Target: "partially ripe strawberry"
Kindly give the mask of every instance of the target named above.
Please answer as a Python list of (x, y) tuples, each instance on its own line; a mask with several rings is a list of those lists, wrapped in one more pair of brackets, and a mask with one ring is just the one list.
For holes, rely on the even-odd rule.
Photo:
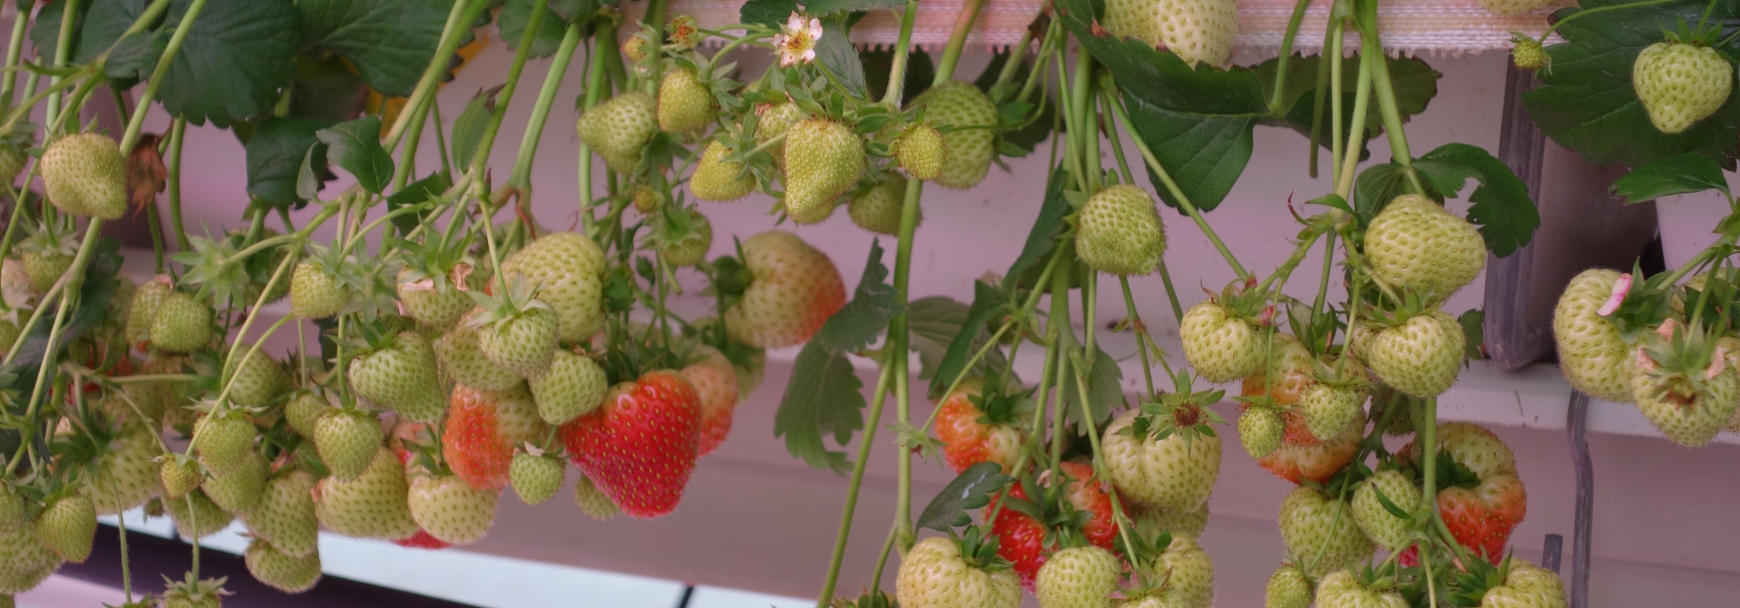
[(983, 180), (995, 156), (995, 128), (998, 123), (998, 112), (987, 96), (972, 82), (950, 81), (927, 90), (912, 102), (915, 107), (922, 107), (926, 121), (932, 124), (954, 127), (943, 135), (945, 154), (942, 170), (933, 181), (947, 188), (960, 189), (971, 188)]
[(258, 505), (242, 518), (254, 537), (272, 542), (277, 551), (291, 557), (307, 557), (316, 553), (319, 526), (312, 494), (318, 480), (312, 475), (299, 469), (280, 473), (268, 481)]
[(1258, 371), (1263, 364), (1265, 350), (1261, 331), (1250, 322), (1238, 316), (1234, 310), (1210, 300), (1196, 304), (1189, 309), (1181, 321), (1179, 330), (1185, 357), (1200, 377), (1212, 383), (1222, 383), (1246, 377)]
[(1288, 563), (1277, 569), (1270, 577), (1265, 589), (1265, 608), (1308, 608), (1313, 600), (1313, 584), (1298, 567)]
[(501, 264), (502, 276), (511, 282), (514, 277), (523, 277), (527, 284), (536, 288), (538, 299), (548, 304), (559, 317), (559, 340), (577, 342), (588, 340), (602, 329), (604, 321), (602, 293), (605, 262), (603, 250), (588, 237), (575, 232), (554, 232), (541, 237), (523, 249), (507, 257)]
[(536, 402), (538, 415), (549, 424), (563, 424), (589, 412), (601, 405), (609, 389), (607, 377), (602, 368), (590, 357), (565, 350), (557, 350), (546, 373), (528, 379), (531, 394)]
[[(1488, 429), (1470, 423), (1450, 422), (1439, 424), (1437, 434), (1441, 453), (1448, 454), (1453, 461), (1473, 474), (1475, 479), (1447, 485), (1438, 491), (1436, 504), (1440, 517), (1457, 542), (1476, 555), (1483, 556), (1496, 564), (1503, 559), (1510, 534), (1526, 515), (1527, 505), (1526, 490), (1517, 475), (1514, 456), (1509, 447)], [(1421, 459), (1417, 445), (1409, 444), (1396, 453), (1414, 463)], [(1409, 555), (1403, 554), (1403, 565), (1412, 565)]]
[(1154, 47), (1172, 51), (1188, 64), (1205, 63), (1212, 67), (1222, 67), (1230, 61), (1238, 28), (1238, 8), (1236, 0), (1111, 0), (1106, 3), (1102, 22), (1103, 27), (1119, 38), (1134, 37)]
[(733, 151), (718, 140), (709, 142), (689, 181), (690, 190), (698, 199), (717, 202), (728, 202), (737, 200), (749, 194), (756, 186), (755, 177), (744, 172), (744, 162), (725, 160)]
[(350, 290), (319, 261), (306, 261), (300, 263), (294, 268), (290, 284), (291, 314), (306, 319), (313, 319), (330, 317), (342, 311), (350, 300)]
[(1351, 514), (1355, 522), (1368, 538), (1381, 547), (1393, 552), (1402, 550), (1413, 543), (1410, 524), (1390, 512), (1384, 505), (1379, 495), (1404, 512), (1410, 514), (1419, 512), (1421, 504), (1421, 490), (1405, 475), (1395, 469), (1386, 469), (1361, 482), (1354, 494)]
[(409, 537), (418, 532), (419, 526), (411, 517), (407, 504), (408, 485), (403, 464), (389, 448), (380, 447), (364, 475), (348, 482), (327, 476), (318, 483), (315, 495), (317, 517), (323, 527), (341, 535), (362, 538), (397, 539)]
[(581, 141), (602, 156), (611, 170), (623, 174), (632, 174), (640, 162), (642, 150), (658, 131), (659, 126), (656, 117), (656, 101), (649, 95), (639, 92), (628, 92), (604, 102), (586, 111), (577, 122), (576, 128)]
[(482, 351), (477, 330), (462, 322), (435, 341), (433, 347), (445, 372), (460, 384), (484, 390), (505, 391), (519, 386), (524, 382), (520, 376), (489, 360)]
[(506, 485), (515, 447), (531, 441), (542, 441), (548, 429), (539, 417), (531, 396), (523, 388), (504, 392), (487, 392), (460, 385), (454, 388), (442, 439), (443, 454), (448, 465), (456, 475), (477, 488), (499, 490)]
[[(1178, 511), (1193, 511), (1205, 504), (1218, 477), (1222, 458), (1220, 434), (1208, 435), (1183, 427), (1160, 439), (1155, 431), (1138, 437), (1132, 427), (1141, 411), (1133, 408), (1116, 417), (1106, 429), (1102, 442), (1107, 476), (1124, 496), (1159, 508)], [(1156, 430), (1159, 421), (1153, 421), (1150, 430)]]
[(177, 353), (190, 352), (203, 347), (210, 343), (214, 334), (213, 325), (214, 314), (211, 308), (191, 295), (179, 292), (175, 292), (165, 296), (159, 305), (152, 322), (150, 333), (153, 347), (163, 351)]
[(754, 278), (738, 303), (724, 313), (728, 333), (732, 339), (757, 348), (776, 348), (798, 344), (808, 340), (837, 311), (845, 305), (845, 289), (837, 269), (826, 254), (812, 247), (792, 233), (771, 229), (742, 242), (743, 263)]
[(435, 538), (426, 531), (420, 529), (414, 534), (407, 537), (390, 541), (395, 545), (410, 548), (433, 550), (445, 549), (453, 545)]
[(1042, 608), (1109, 608), (1112, 594), (1118, 590), (1123, 568), (1118, 557), (1108, 550), (1093, 546), (1059, 549), (1039, 570), (1036, 580), (1036, 594)]
[(163, 500), (162, 504), (182, 538), (187, 539), (207, 537), (227, 529), (234, 520), (234, 516), (216, 504), (201, 490), (194, 490), (180, 498)]
[(418, 422), (434, 422), (439, 420), (445, 411), (445, 396), (438, 377), (436, 357), (427, 339), (415, 331), (401, 331), (381, 348), (352, 359), (348, 369), (348, 380), (360, 396)]
[(959, 473), (980, 462), (993, 462), (999, 464), (1005, 473), (1010, 472), (1019, 455), (1023, 441), (1022, 432), (1017, 426), (1009, 403), (998, 403), (994, 417), (982, 407), (984, 397), (984, 378), (964, 379), (957, 388), (942, 399), (937, 406), (935, 428), (946, 461), (955, 472)]
[(599, 490), (593, 482), (582, 473), (574, 488), (574, 499), (577, 505), (583, 513), (593, 520), (604, 521), (611, 519), (619, 513), (620, 509), (612, 499)]
[(1276, 408), (1262, 407), (1249, 407), (1242, 412), (1237, 423), (1241, 445), (1253, 459), (1260, 459), (1270, 455), (1280, 448), (1284, 437), (1285, 423), (1281, 414)]
[(51, 143), (42, 156), (40, 170), (48, 198), (57, 208), (72, 215), (104, 219), (118, 219), (127, 209), (127, 183), (124, 154), (114, 140), (103, 134), (87, 133), (63, 137)]
[(548, 455), (535, 455), (521, 451), (515, 455), (509, 468), (509, 480), (515, 492), (525, 504), (536, 505), (546, 501), (555, 495), (564, 480), (565, 464), (559, 457)]
[(787, 216), (799, 224), (816, 224), (828, 218), (832, 213), (839, 197), (856, 185), (865, 168), (865, 157), (862, 141), (852, 128), (839, 121), (813, 117), (798, 124), (787, 133), (785, 143), (785, 192), (783, 203)]
[[(887, 179), (869, 188), (860, 190), (851, 195), (848, 206), (848, 213), (854, 224), (871, 232), (892, 236), (898, 235), (904, 206), (904, 198), (907, 187), (907, 178), (891, 174)], [(922, 220), (922, 207), (916, 215), (915, 227)]]
[(732, 416), (739, 399), (737, 375), (729, 359), (718, 350), (706, 345), (697, 345), (693, 353), (699, 360), (681, 369), (680, 373), (695, 387), (699, 401), (701, 416), (701, 430), (697, 456), (706, 456), (724, 442), (732, 428)]
[(947, 145), (945, 136), (933, 126), (921, 123), (908, 126), (893, 142), (892, 149), (899, 166), (914, 178), (926, 181), (936, 180), (942, 173), (947, 157)]
[(901, 608), (1016, 608), (1021, 605), (1022, 591), (1013, 573), (1006, 569), (992, 568), (968, 562), (956, 540), (940, 537), (929, 537), (918, 542), (902, 558), (896, 581), (896, 597)]
[(407, 501), (410, 513), (414, 521), (435, 538), (457, 545), (470, 543), (482, 539), (487, 533), (494, 521), (500, 489), (477, 489), (458, 477), (445, 475), (420, 475), (411, 480)]
[(74, 563), (83, 563), (92, 553), (97, 524), (95, 507), (88, 497), (78, 492), (54, 498), (51, 498), (32, 523), (33, 532), (40, 542), (62, 559)]
[(1096, 271), (1117, 275), (1143, 275), (1151, 273), (1157, 268), (1166, 247), (1164, 228), (1152, 196), (1145, 190), (1134, 185), (1118, 184), (1104, 189), (1090, 197), (1079, 212), (1077, 223), (1076, 248), (1081, 260)]
[(1321, 556), (1308, 563), (1307, 575), (1318, 576), (1367, 560), (1373, 553), (1373, 545), (1354, 523), (1350, 505), (1309, 486), (1301, 486), (1289, 493), (1283, 501), (1278, 521), (1283, 540), (1290, 554), (1296, 556)]
[(1654, 44), (1644, 49), (1635, 59), (1632, 77), (1634, 88), (1652, 124), (1664, 134), (1680, 133), (1713, 114), (1725, 104), (1732, 91), (1735, 69), (1728, 59), (1714, 49), (1703, 45), (1669, 40)]
[(269, 542), (257, 538), (251, 541), (244, 554), (244, 561), (249, 573), (262, 583), (276, 590), (291, 594), (300, 593), (313, 588), (321, 578), (321, 562), (317, 552), (311, 552), (303, 556), (292, 556), (285, 553)]
[(1554, 309), (1553, 333), (1559, 356), (1561, 371), (1574, 388), (1598, 399), (1622, 403), (1633, 400), (1629, 383), (1634, 351), (1624, 340), (1618, 327), (1612, 320), (1599, 314), (1599, 310), (1609, 298), (1622, 275), (1616, 271), (1604, 269), (1589, 269), (1580, 273), (1571, 280)]
[(1515, 15), (1544, 8), (1552, 4), (1554, 0), (1481, 0), (1480, 4), (1487, 10), (1497, 15)]
[(1484, 269), (1487, 253), (1483, 237), (1467, 220), (1453, 215), (1431, 199), (1408, 193), (1393, 200), (1371, 221), (1365, 235), (1365, 251), (1374, 276), (1397, 289), (1413, 289), (1441, 301), (1468, 284)]
[(692, 384), (673, 370), (658, 370), (645, 373), (639, 379), (613, 387), (601, 407), (562, 426), (561, 433), (571, 460), (599, 489), (629, 515), (639, 518), (654, 518), (674, 511), (696, 463), (700, 428), (700, 400)]
[(700, 79), (694, 69), (683, 67), (674, 67), (667, 70), (658, 88), (657, 118), (660, 128), (667, 133), (679, 134), (705, 129), (713, 120), (717, 112), (717, 106), (712, 91)]
[(1394, 389), (1414, 397), (1424, 399), (1436, 397), (1449, 389), (1458, 376), (1465, 353), (1465, 338), (1462, 327), (1456, 319), (1440, 311), (1413, 316), (1397, 326), (1384, 329), (1373, 338), (1365, 353), (1365, 360), (1384, 383)]
[(225, 511), (238, 516), (244, 515), (256, 507), (263, 496), (269, 472), (269, 466), (257, 450), (249, 450), (240, 460), (239, 464), (230, 472), (222, 474), (215, 474), (205, 479), (202, 485), (202, 490), (213, 503)]
[(315, 421), (313, 440), (321, 459), (335, 477), (345, 480), (353, 479), (360, 475), (368, 468), (381, 444), (384, 434), (379, 421), (373, 414), (357, 410), (330, 408)]

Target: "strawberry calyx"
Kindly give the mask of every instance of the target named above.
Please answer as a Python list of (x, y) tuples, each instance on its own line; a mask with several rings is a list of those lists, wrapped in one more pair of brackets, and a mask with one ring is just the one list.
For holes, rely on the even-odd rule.
[(1655, 332), (1645, 335), (1637, 356), (1637, 366), (1654, 380), (1649, 385), (1652, 398), (1674, 403), (1686, 408), (1695, 407), (1710, 391), (1709, 382), (1728, 368), (1727, 361), (1732, 354), (1721, 348), (1707, 330), (1699, 326), (1680, 323), (1668, 318)]
[(474, 328), (494, 327), (498, 328), (510, 324), (534, 311), (553, 311), (550, 305), (537, 298), (537, 288), (527, 283), (523, 277), (516, 275), (509, 280), (507, 287), (494, 294), (489, 294), (473, 291), (465, 292), (483, 311), (468, 318), (467, 325)]
[(960, 549), (962, 560), (968, 565), (988, 572), (1011, 568), (1010, 562), (1000, 557), (998, 551), (999, 537), (990, 531), (986, 525), (981, 524), (966, 528), (958, 537), (951, 531), (950, 536)]
[[(1140, 414), (1136, 416), (1131, 425), (1119, 431), (1138, 437), (1146, 437), (1156, 441), (1164, 440), (1176, 433), (1183, 433), (1187, 441), (1199, 436), (1215, 436), (1214, 424), (1226, 424), (1225, 419), (1208, 407), (1219, 402), (1225, 398), (1225, 390), (1213, 389), (1209, 391), (1169, 393), (1161, 392), (1156, 400), (1150, 400), (1140, 406)], [(1179, 371), (1177, 381), (1181, 391), (1190, 391), (1192, 384), (1189, 370)]]
[(835, 598), (829, 603), (830, 608), (897, 608), (897, 603), (884, 592), (879, 589), (871, 589), (866, 591), (856, 599), (849, 600), (845, 598)]

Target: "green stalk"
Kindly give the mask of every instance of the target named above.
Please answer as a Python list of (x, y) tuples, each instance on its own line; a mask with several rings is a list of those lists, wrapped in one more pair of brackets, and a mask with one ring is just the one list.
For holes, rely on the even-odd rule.
[(904, 94), (904, 82), (910, 50), (911, 35), (915, 25), (915, 20), (918, 9), (918, 0), (908, 0), (902, 13), (900, 34), (898, 40), (902, 41), (896, 45), (891, 63), (889, 83), (886, 88), (882, 104), (894, 108), (899, 108)]
[[(1365, 147), (1365, 125), (1369, 111), (1372, 83), (1371, 58), (1363, 52), (1360, 57), (1359, 73), (1356, 86), (1356, 95), (1351, 125), (1347, 131), (1348, 137), (1345, 147), (1343, 165), (1334, 191), (1345, 199), (1351, 194), (1357, 170), (1360, 153)], [(1383, 61), (1381, 55), (1376, 61)], [(1337, 133), (1342, 133), (1338, 128)]]
[(17, 77), (17, 72), (14, 68), (18, 67), (21, 58), (23, 42), (27, 34), (27, 28), (31, 21), (29, 10), (19, 10), (16, 15), (7, 50), (4, 67), (7, 69), (0, 84), (0, 103), (12, 104)]
[(145, 111), (153, 102), (158, 89), (161, 85), (174, 58), (183, 44), (193, 24), (206, 4), (207, 0), (193, 0), (166, 46), (164, 52), (151, 75), (144, 91), (135, 105), (139, 110), (134, 113), (120, 142), (120, 148), (124, 153), (132, 150), (137, 141), (145, 119), (149, 112)]
[(1277, 62), (1274, 91), (1268, 104), (1270, 113), (1278, 116), (1282, 114), (1283, 93), (1295, 38), (1300, 28), (1307, 9), (1313, 0), (1297, 0), (1282, 41)]
[[(1331, 158), (1330, 163), (1332, 183), (1339, 185), (1342, 171), (1341, 160), (1346, 142), (1346, 132), (1342, 129), (1343, 113), (1343, 54), (1344, 22), (1335, 19), (1329, 27), (1324, 57), (1329, 63), (1330, 68), (1329, 75), (1331, 135)], [(1320, 94), (1317, 107), (1321, 109), (1322, 101)]]
[(1250, 275), (1234, 256), (1199, 211), (1182, 192), (1166, 170), (1160, 163), (1141, 136), (1133, 127), (1127, 112), (1122, 103), (1113, 103), (1111, 107), (1118, 121), (1126, 127), (1125, 132), (1137, 147), (1151, 171), (1159, 177), (1180, 208), (1186, 212), (1227, 262), (1240, 280), (1246, 280)]
[(864, 474), (869, 460), (869, 453), (879, 426), (894, 367), (884, 364), (872, 397), (871, 408), (867, 418), (864, 435), (861, 439), (848, 488), (847, 495), (827, 576), (817, 602), (817, 608), (828, 608), (836, 588), (849, 538)]
[[(590, 53), (587, 71), (588, 81), (582, 106), (582, 114), (597, 105), (609, 86), (605, 66), (605, 57), (616, 52), (611, 42), (614, 36), (594, 34), (595, 44)], [(588, 237), (598, 240), (596, 221), (593, 211), (593, 156), (588, 145), (583, 140), (579, 146), (577, 166), (580, 213), (583, 231)]]
[[(939, 86), (951, 80), (955, 71), (967, 37), (971, 31), (985, 0), (966, 0), (960, 11), (936, 71), (932, 86)], [(915, 0), (909, 0), (909, 5), (916, 5)]]
[[(458, 0), (452, 7), (436, 52), (407, 100), (405, 107), (395, 121), (385, 140), (384, 147), (389, 151), (395, 148), (414, 115), (431, 96), (437, 87), (463, 37), (463, 33), (491, 3), (486, 0)], [(534, 13), (533, 19), (541, 19), (542, 11)], [(528, 32), (536, 31), (530, 27), (537, 23), (528, 23)]]
[[(83, 281), (83, 270), (88, 264), (99, 238), (102, 221), (94, 218), (88, 224), (84, 239), (69, 270), (58, 281), (63, 290), (44, 350), (45, 358), (39, 364), (36, 379), (24, 418), (28, 421), (34, 421), (42, 401), (44, 387), (49, 386), (48, 377), (50, 370), (56, 369), (51, 358), (59, 352), (59, 344), (71, 304), (77, 297), (79, 287)], [(35, 424), (27, 424), (21, 432), (21, 443), (32, 444)], [(16, 455), (6, 469), (6, 476), (11, 477), (20, 461)], [(10, 363), (15, 356), (19, 345), (15, 344), (12, 352), (7, 355), (5, 363)], [(26, 332), (35, 324), (28, 324), (22, 330)]]
[[(504, 84), (499, 94), (495, 111), (481, 138), (469, 172), (479, 176), (488, 164), (488, 157), (515, 92), (522, 72), (536, 37), (531, 35), (522, 36)], [(526, 32), (534, 32), (540, 26), (546, 12), (548, 0), (534, 0), (531, 16), (526, 25)], [(478, 181), (480, 189), (484, 182)]]
[[(59, 29), (55, 53), (51, 66), (58, 69), (65, 68), (70, 57), (74, 24), (77, 20), (67, 16), (76, 16), (81, 0), (66, 0), (63, 6), (62, 18)], [(50, 83), (49, 103), (45, 116), (45, 125), (51, 128), (59, 122), (61, 108), (60, 104), (61, 98), (59, 86), (62, 82), (62, 76), (51, 76)]]
[(554, 56), (521, 143), (509, 185), (521, 191), (522, 200), (529, 199), (532, 187), (529, 179), (533, 160), (551, 107), (579, 43), (581, 30), (585, 21), (577, 19), (569, 25)]
[(1119, 280), (1126, 307), (1137, 336), (1138, 348), (1142, 365), (1146, 389), (1145, 398), (1151, 398), (1157, 394), (1153, 378), (1147, 342), (1148, 338), (1145, 326), (1142, 322), (1137, 308), (1134, 301), (1128, 278), (1120, 275)]
[[(919, 202), (923, 185), (922, 180), (909, 180), (904, 196), (893, 284), (902, 302), (910, 302), (909, 290), (913, 237), (918, 222)], [(896, 380), (896, 419), (903, 427), (910, 423), (910, 406), (908, 340), (908, 314), (904, 309), (891, 320), (889, 334), (892, 347), (890, 356), (895, 368)], [(914, 542), (911, 517), (912, 454), (910, 450), (897, 450), (898, 480), (896, 515), (897, 544), (903, 556)]]
[(176, 236), (178, 251), (188, 251), (192, 248), (185, 229), (181, 206), (182, 198), (181, 194), (182, 186), (181, 174), (183, 145), (185, 140), (186, 119), (176, 118), (173, 122), (171, 133), (167, 185), (171, 224)]
[[(431, 102), (419, 108), (403, 108), (401, 112), (411, 112), (417, 114), (404, 137), (404, 148), (400, 152), (400, 158), (390, 182), (389, 190), (395, 192), (403, 188), (415, 171), (416, 154), (420, 147), (421, 137), (427, 123), (428, 116), (439, 103)], [(437, 120), (437, 134), (441, 130)]]
[(1084, 164), (1085, 174), (1077, 177), (1085, 182), (1089, 196), (1101, 188), (1102, 173), (1100, 169), (1100, 149), (1098, 122), (1093, 120), (1094, 106), (1091, 96), (1094, 66), (1092, 54), (1078, 51), (1072, 85), (1070, 110), (1076, 118), (1071, 130), (1077, 139), (1077, 146)]
[(1361, 17), (1362, 62), (1369, 61), (1370, 67), (1365, 68), (1370, 71), (1377, 97), (1381, 117), (1391, 146), (1392, 158), (1402, 169), (1415, 193), (1423, 195), (1425, 191), (1417, 173), (1412, 167), (1412, 157), (1406, 137), (1387, 62), (1381, 44), (1375, 1), (1365, 2)]

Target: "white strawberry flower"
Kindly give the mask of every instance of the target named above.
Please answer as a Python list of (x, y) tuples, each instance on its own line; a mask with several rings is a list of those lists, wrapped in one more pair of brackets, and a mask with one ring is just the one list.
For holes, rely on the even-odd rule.
[(780, 58), (780, 66), (787, 67), (799, 63), (807, 63), (813, 61), (816, 56), (815, 46), (823, 34), (823, 28), (819, 19), (813, 18), (807, 19), (795, 11), (789, 17), (787, 23), (782, 26), (782, 32), (774, 36), (773, 41)]

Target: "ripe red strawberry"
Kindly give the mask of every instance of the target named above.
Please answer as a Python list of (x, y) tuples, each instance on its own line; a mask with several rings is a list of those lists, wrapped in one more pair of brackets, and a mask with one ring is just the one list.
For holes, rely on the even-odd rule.
[(166, 352), (190, 352), (209, 344), (214, 334), (213, 327), (214, 313), (208, 305), (185, 293), (175, 292), (165, 296), (159, 305), (153, 319), (150, 331), (152, 346)]
[(258, 504), (242, 518), (254, 537), (271, 542), (277, 551), (291, 557), (306, 557), (316, 552), (319, 526), (312, 496), (317, 480), (312, 474), (298, 470), (290, 470), (276, 475), (268, 481), (263, 495)]
[(444, 457), (455, 475), (479, 489), (499, 490), (506, 485), (515, 447), (544, 437), (547, 428), (538, 415), (537, 408), (530, 395), (523, 388), (505, 392), (481, 391), (458, 384), (452, 392), (445, 431), (441, 437)]
[(788, 132), (785, 142), (785, 194), (783, 203), (787, 216), (799, 224), (816, 224), (827, 219), (833, 213), (838, 198), (857, 184), (865, 168), (865, 155), (862, 141), (852, 128), (841, 122), (823, 118), (811, 118), (799, 123)]
[(576, 127), (580, 139), (594, 151), (604, 158), (610, 169), (618, 173), (632, 174), (641, 160), (641, 151), (658, 131), (658, 122), (655, 116), (656, 102), (653, 97), (641, 92), (629, 92), (613, 98), (586, 111), (577, 122)]
[(693, 353), (699, 360), (681, 369), (680, 373), (695, 387), (701, 409), (701, 430), (697, 456), (706, 456), (724, 442), (731, 430), (733, 413), (738, 401), (737, 375), (729, 359), (716, 349), (705, 345), (697, 345)]
[(960, 189), (971, 188), (983, 180), (996, 154), (995, 146), (995, 128), (999, 122), (997, 108), (981, 90), (971, 82), (950, 81), (928, 89), (912, 102), (914, 107), (922, 107), (926, 121), (935, 125), (953, 127), (943, 135), (945, 153), (941, 173), (932, 181), (947, 188)]
[(701, 416), (699, 398), (693, 385), (675, 371), (659, 370), (644, 373), (638, 380), (613, 387), (600, 408), (562, 426), (561, 433), (571, 460), (602, 492), (632, 517), (645, 518), (660, 517), (675, 509), (697, 459)]
[(775, 348), (799, 344), (807, 340), (837, 311), (845, 305), (845, 289), (837, 269), (827, 255), (809, 245), (792, 233), (770, 229), (742, 242), (743, 263), (754, 278), (738, 302), (724, 313), (728, 333), (733, 340), (758, 348)]
[(1092, 545), (1110, 550), (1117, 533), (1111, 500), (1090, 465), (1065, 461), (1059, 468), (1071, 478), (1066, 488), (1030, 488), (1042, 494), (1032, 499), (1025, 482), (1014, 484), (992, 523), (992, 532), (999, 540), (997, 554), (1011, 563), (1024, 588), (1033, 592), (1036, 577), (1050, 556), (1058, 547), (1057, 531), (1061, 528), (1073, 527), (1078, 520), (1076, 512), (1088, 513), (1078, 532)]
[(522, 277), (527, 284), (537, 288), (537, 298), (551, 306), (559, 318), (559, 337), (562, 341), (577, 342), (589, 339), (603, 328), (604, 315), (602, 295), (605, 260), (603, 250), (589, 238), (574, 232), (554, 232), (541, 237), (523, 249), (507, 257), (501, 264), (502, 277), (511, 283), (514, 277)]
[(609, 389), (607, 376), (601, 367), (591, 357), (565, 350), (557, 350), (548, 369), (544, 374), (529, 378), (527, 383), (537, 407), (537, 414), (548, 424), (563, 424), (591, 411), (601, 405)]
[(901, 608), (1019, 608), (1023, 594), (1015, 576), (1000, 564), (983, 563), (970, 553), (964, 554), (959, 541), (943, 537), (928, 537), (915, 544), (902, 558), (896, 581), (896, 597)]
[(668, 133), (679, 134), (706, 129), (717, 113), (717, 104), (708, 85), (701, 80), (695, 70), (683, 67), (675, 67), (666, 71), (658, 89), (657, 117), (660, 129)]
[(81, 564), (91, 555), (97, 526), (95, 506), (88, 497), (78, 492), (49, 498), (45, 507), (36, 517), (32, 525), (35, 535), (42, 544), (64, 560)]
[(1114, 0), (1107, 3), (1101, 23), (1112, 34), (1120, 38), (1134, 37), (1155, 47), (1172, 51), (1188, 64), (1205, 63), (1212, 67), (1221, 67), (1230, 61), (1238, 28), (1237, 0)]
[(433, 422), (440, 419), (445, 410), (445, 396), (438, 378), (436, 357), (428, 339), (414, 331), (402, 331), (384, 340), (376, 349), (351, 360), (348, 371), (348, 380), (360, 396), (417, 422)]
[(1682, 133), (1700, 121), (1716, 113), (1725, 104), (1732, 92), (1735, 69), (1723, 54), (1700, 41), (1682, 40), (1676, 35), (1645, 48), (1634, 61), (1632, 79), (1635, 91), (1653, 125), (1660, 131), (1667, 134)]
[(1598, 399), (1622, 403), (1632, 401), (1629, 382), (1634, 351), (1621, 336), (1620, 328), (1611, 319), (1598, 313), (1613, 294), (1617, 284), (1624, 279), (1629, 287), (1630, 278), (1614, 270), (1602, 269), (1588, 269), (1573, 277), (1555, 306), (1553, 318), (1553, 334), (1559, 355), (1561, 371), (1574, 388)]
[(313, 435), (314, 444), (322, 460), (331, 471), (332, 475), (345, 480), (354, 479), (368, 468), (385, 434), (374, 413), (351, 409), (330, 408), (318, 418)]
[(49, 145), (42, 157), (40, 169), (48, 199), (61, 210), (74, 215), (105, 219), (118, 219), (127, 209), (127, 180), (124, 155), (114, 140), (103, 134), (87, 133), (62, 137)]
[[(907, 179), (898, 175), (892, 174), (883, 181), (867, 189), (861, 189), (851, 196), (848, 206), (848, 213), (853, 222), (860, 227), (875, 233), (893, 236), (898, 234), (902, 218)], [(922, 223), (922, 207), (917, 214), (916, 220)]]
[(411, 536), (405, 538), (389, 541), (401, 547), (435, 550), (444, 549), (452, 546), (451, 544), (440, 540), (431, 535), (426, 531), (419, 529), (416, 533)]
[[(1437, 435), (1440, 452), (1456, 465), (1455, 471), (1445, 471), (1445, 458), (1439, 457), (1439, 482), (1443, 487), (1437, 492), (1437, 509), (1454, 538), (1472, 553), (1484, 556), (1495, 563), (1503, 559), (1510, 534), (1526, 515), (1527, 499), (1526, 492), (1516, 472), (1514, 456), (1510, 449), (1488, 429), (1469, 423), (1452, 422), (1439, 424)], [(1421, 456), (1416, 444), (1410, 444), (1397, 453), (1418, 463)], [(1472, 475), (1466, 476), (1452, 474), (1463, 470)]]
[(1019, 455), (1024, 439), (1015, 411), (1016, 399), (996, 391), (989, 395), (984, 394), (984, 378), (970, 378), (961, 382), (960, 386), (942, 400), (938, 406), (935, 425), (938, 439), (942, 441), (945, 460), (957, 474), (980, 462), (996, 462), (1008, 473)]
[(408, 507), (413, 520), (432, 536), (440, 540), (457, 545), (470, 543), (482, 539), (494, 521), (498, 499), (501, 493), (500, 488), (478, 489), (456, 476), (446, 475), (419, 475), (411, 480), (408, 496)]
[(735, 201), (749, 194), (756, 186), (755, 177), (745, 174), (743, 162), (726, 160), (734, 151), (719, 141), (710, 141), (689, 180), (690, 191), (700, 200), (719, 202)]
[(1301, 486), (1289, 493), (1282, 504), (1278, 522), (1283, 540), (1290, 554), (1296, 556), (1322, 556), (1308, 563), (1307, 575), (1320, 576), (1353, 564), (1362, 563), (1372, 555), (1374, 547), (1353, 521), (1351, 505), (1309, 486)]
[(294, 594), (312, 589), (318, 582), (321, 576), (321, 563), (318, 553), (312, 552), (303, 556), (290, 556), (271, 543), (257, 538), (248, 545), (244, 555), (245, 564), (250, 574), (265, 585), (286, 593)]
[(314, 495), (317, 517), (323, 527), (342, 535), (361, 538), (400, 539), (417, 534), (419, 526), (412, 518), (407, 504), (408, 486), (404, 466), (392, 450), (382, 447), (376, 453), (374, 460), (364, 474), (353, 480), (344, 481), (331, 477), (324, 478), (317, 485)]
[[(1129, 410), (1115, 418), (1105, 431), (1102, 441), (1107, 475), (1124, 497), (1160, 508), (1175, 511), (1195, 511), (1207, 501), (1217, 480), (1222, 458), (1221, 435), (1202, 432), (1197, 428), (1204, 420), (1200, 407), (1194, 404), (1182, 404), (1170, 413), (1149, 415), (1138, 409)], [(1172, 430), (1161, 438), (1163, 430)]]

